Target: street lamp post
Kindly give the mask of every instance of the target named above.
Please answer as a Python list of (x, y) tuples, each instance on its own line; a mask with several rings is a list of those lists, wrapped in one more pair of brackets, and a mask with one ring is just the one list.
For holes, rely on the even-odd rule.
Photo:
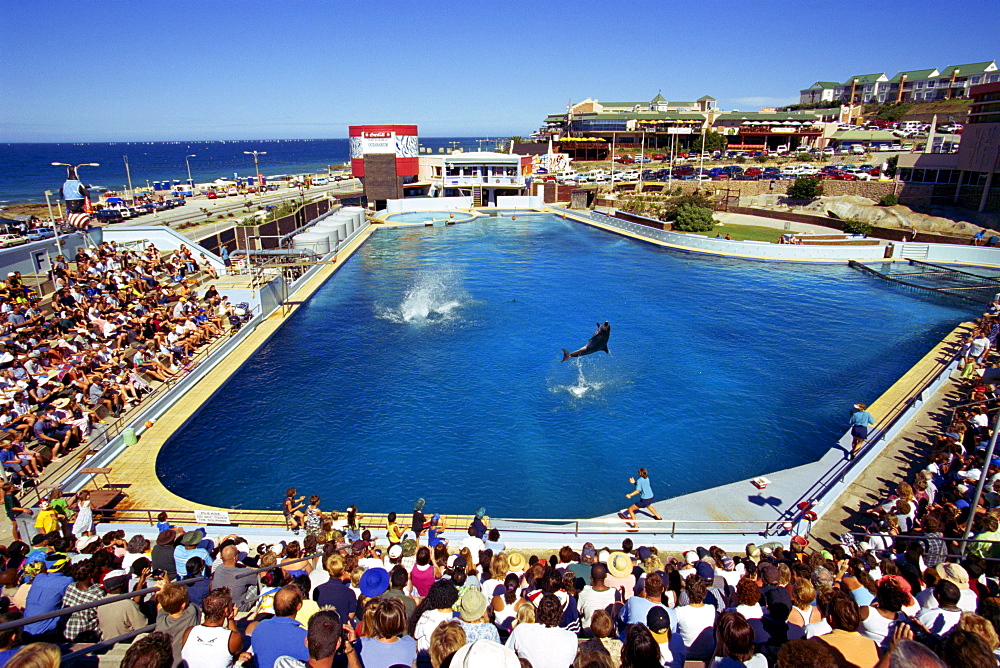
[(259, 195), (262, 196), (261, 180), (259, 167), (259, 163), (258, 156), (262, 155), (266, 155), (266, 151), (259, 151), (256, 150), (252, 151), (244, 151), (244, 154), (253, 155), (255, 164), (255, 173), (257, 178), (258, 192)]
[(187, 168), (188, 178), (188, 183), (189, 187), (193, 188), (193, 182), (189, 160), (190, 157), (196, 157), (196, 154), (189, 154), (191, 155), (186, 155), (185, 160)]
[(55, 236), (55, 241), (57, 248), (57, 254), (62, 256), (62, 253), (58, 227), (53, 214), (50, 198), (52, 194), (51, 190), (46, 190), (45, 193), (47, 205)]

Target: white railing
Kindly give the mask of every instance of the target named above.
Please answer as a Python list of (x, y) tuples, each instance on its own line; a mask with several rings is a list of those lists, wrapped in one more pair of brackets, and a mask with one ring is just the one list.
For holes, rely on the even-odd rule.
[(524, 179), (519, 176), (490, 176), (486, 177), (476, 176), (446, 176), (444, 182), (445, 187), (453, 186), (496, 185), (506, 185), (520, 187), (524, 187)]

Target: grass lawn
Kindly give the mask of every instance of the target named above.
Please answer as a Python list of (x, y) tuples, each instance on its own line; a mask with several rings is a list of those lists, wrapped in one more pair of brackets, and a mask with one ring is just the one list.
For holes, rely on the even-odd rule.
[(728, 233), (733, 240), (741, 240), (762, 241), (776, 243), (781, 236), (787, 232), (781, 229), (762, 226), (743, 225), (719, 224), (714, 228), (713, 232), (705, 233), (698, 233), (711, 237), (720, 234), (724, 238)]

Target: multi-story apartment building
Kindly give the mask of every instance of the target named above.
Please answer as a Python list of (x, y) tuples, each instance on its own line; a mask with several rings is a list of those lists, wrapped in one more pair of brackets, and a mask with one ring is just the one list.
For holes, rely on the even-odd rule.
[(969, 90), (972, 86), (1000, 81), (1000, 73), (996, 61), (947, 66), (944, 70), (928, 69), (899, 72), (890, 78), (885, 72), (852, 76), (842, 83), (823, 81), (818, 81), (808, 88), (800, 90), (800, 104), (812, 104), (841, 101), (847, 104), (909, 102), (919, 102), (970, 97)]

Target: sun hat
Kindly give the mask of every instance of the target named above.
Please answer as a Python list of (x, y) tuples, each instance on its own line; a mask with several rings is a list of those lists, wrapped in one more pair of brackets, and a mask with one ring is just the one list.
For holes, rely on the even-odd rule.
[(172, 529), (166, 529), (168, 530), (161, 531), (156, 540), (157, 546), (165, 546), (167, 547), (172, 546), (176, 536), (176, 532)]
[(402, 556), (403, 550), (400, 544), (394, 544), (389, 547), (388, 554), (389, 559), (397, 559)]
[(450, 663), (451, 668), (520, 668), (520, 661), (514, 651), (492, 640), (481, 639), (472, 643), (464, 645), (453, 654)]
[[(96, 536), (87, 536), (79, 538), (76, 542), (76, 546), (78, 551), (82, 551), (100, 539)], [(174, 532), (170, 532), (171, 534)]]
[(969, 574), (960, 564), (942, 563), (935, 567), (938, 576), (955, 584), (961, 589), (969, 589)]
[(379, 596), (388, 589), (390, 579), (387, 571), (383, 568), (373, 568), (365, 571), (360, 578), (359, 585), (362, 595), (371, 598)]
[(522, 572), (527, 564), (526, 558), (521, 553), (509, 553), (507, 556), (509, 569), (513, 572)]
[(618, 551), (610, 554), (607, 564), (609, 572), (613, 577), (622, 578), (628, 577), (632, 572), (632, 562), (630, 556), (622, 552)]
[(195, 530), (189, 531), (183, 534), (180, 541), (181, 545), (186, 546), (197, 546), (204, 537), (204, 532), (200, 528)]
[(401, 548), (402, 556), (407, 557), (411, 557), (415, 555), (417, 548), (416, 541), (410, 538), (406, 538), (400, 544)]
[(480, 590), (476, 589), (468, 589), (461, 597), (459, 604), (459, 611), (461, 619), (468, 623), (473, 623), (479, 621), (485, 612), (487, 607), (487, 600)]
[(56, 408), (63, 408), (69, 405), (70, 399), (65, 397), (63, 398), (59, 398), (52, 402), (52, 406)]

